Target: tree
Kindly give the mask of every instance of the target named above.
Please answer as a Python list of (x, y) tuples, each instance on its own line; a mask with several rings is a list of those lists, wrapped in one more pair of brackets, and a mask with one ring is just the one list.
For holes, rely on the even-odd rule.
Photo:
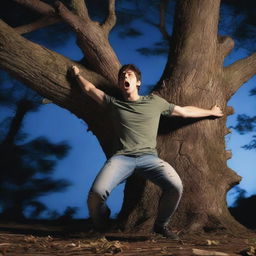
[(256, 24), (255, 19), (256, 2), (252, 0), (241, 1), (237, 0), (223, 0), (223, 5), (230, 8), (226, 8), (233, 13), (232, 14), (231, 18), (232, 26), (228, 26), (228, 24), (225, 25), (229, 27), (228, 29), (229, 33), (229, 34), (236, 38), (237, 44), (237, 45), (245, 48), (251, 53), (255, 51), (255, 28)]
[(255, 215), (256, 211), (256, 203), (255, 205), (256, 199), (256, 195), (253, 195), (249, 197), (246, 197), (246, 191), (242, 189), (238, 188), (237, 190), (238, 194), (233, 206), (229, 208), (232, 214), (237, 220), (248, 228), (255, 229), (256, 227)]
[(65, 157), (69, 150), (68, 144), (64, 142), (54, 144), (44, 137), (40, 137), (30, 140), (27, 138), (27, 134), (23, 133), (22, 130), (24, 119), (28, 113), (37, 111), (41, 103), (40, 97), (34, 92), (27, 88), (24, 90), (20, 84), (18, 89), (13, 87), (0, 90), (1, 99), (0, 104), (15, 108), (13, 116), (5, 118), (1, 123), (2, 132), (0, 142), (0, 167), (1, 171), (0, 176), (0, 217), (5, 219), (18, 220), (25, 218), (25, 213), (30, 206), (30, 217), (34, 218), (47, 209), (46, 205), (38, 200), (38, 197), (49, 194), (51, 192), (64, 191), (70, 184), (65, 179), (53, 180), (50, 176), (53, 172), (58, 159)]
[[(65, 22), (73, 29), (77, 37), (77, 44), (81, 49), (85, 56), (82, 63), (77, 63), (63, 56), (30, 41), (21, 36), (22, 32), (27, 32), (37, 28), (39, 21), (26, 26), (12, 28), (4, 22), (0, 21), (0, 54), (1, 68), (6, 70), (45, 97), (62, 107), (67, 109), (86, 122), (89, 128), (96, 136), (107, 157), (111, 156), (111, 143), (113, 134), (109, 133), (111, 129), (111, 122), (100, 107), (92, 100), (82, 93), (73, 80), (67, 74), (71, 65), (75, 64), (80, 68), (83, 75), (98, 87), (110, 94), (114, 94), (117, 83), (117, 75), (120, 63), (108, 40), (109, 33), (116, 23), (115, 0), (109, 0), (108, 15), (103, 22), (93, 21), (83, 0), (69, 0), (69, 8), (60, 1), (56, 1), (54, 6), (38, 0), (29, 1), (25, 0), (14, 0), (52, 20)], [(220, 0), (181, 0), (176, 2), (173, 33), (171, 37), (167, 32), (164, 20), (167, 0), (160, 1), (161, 17), (159, 26), (169, 45), (168, 57), (166, 65), (161, 77), (153, 91), (169, 101), (179, 105), (194, 105), (205, 108), (209, 108), (216, 103), (223, 109), (226, 115), (232, 114), (232, 108), (227, 106), (228, 100), (243, 84), (255, 74), (256, 54), (251, 55), (224, 68), (224, 60), (234, 47), (234, 42), (230, 37), (218, 35)], [(184, 120), (176, 119), (162, 120), (158, 138), (158, 149), (160, 157), (167, 161), (177, 170), (183, 181), (185, 188), (183, 198), (171, 224), (189, 231), (202, 230), (209, 230), (217, 228), (227, 229), (237, 232), (243, 229), (231, 216), (226, 205), (226, 192), (240, 181), (240, 177), (228, 167), (226, 162), (230, 154), (225, 149), (225, 143), (224, 136), (230, 132), (225, 125), (227, 117), (219, 119)], [(124, 203), (119, 217), (126, 229), (134, 229), (138, 228), (148, 230), (153, 225), (160, 193), (159, 189), (149, 182), (141, 180), (137, 177), (131, 177), (126, 185)], [(49, 23), (46, 18), (41, 18), (40, 25)]]

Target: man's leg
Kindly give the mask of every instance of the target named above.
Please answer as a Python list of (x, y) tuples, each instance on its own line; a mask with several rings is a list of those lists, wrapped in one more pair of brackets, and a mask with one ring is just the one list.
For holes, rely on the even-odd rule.
[(99, 229), (104, 228), (110, 214), (110, 210), (107, 206), (105, 202), (113, 189), (119, 184), (129, 177), (133, 172), (135, 167), (135, 163), (134, 158), (128, 157), (121, 155), (117, 155), (109, 159), (103, 167), (97, 176), (90, 190), (88, 197), (88, 202), (87, 200), (88, 205), (89, 213), (93, 221), (95, 227)]
[(154, 229), (164, 232), (168, 232), (168, 229), (166, 229), (171, 217), (174, 213), (178, 206), (183, 190), (183, 186), (180, 178), (172, 166), (166, 162), (162, 160), (156, 156), (152, 155), (146, 155), (143, 157), (141, 157), (140, 169), (137, 171), (142, 175), (150, 180), (161, 188), (163, 192), (160, 200), (159, 205), (158, 214), (155, 222)]

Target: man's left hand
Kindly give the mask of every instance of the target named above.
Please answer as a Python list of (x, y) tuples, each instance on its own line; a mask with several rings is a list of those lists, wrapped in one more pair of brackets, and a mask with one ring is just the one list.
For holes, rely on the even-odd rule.
[(224, 115), (221, 109), (219, 109), (221, 108), (216, 105), (211, 108), (212, 116), (221, 117)]

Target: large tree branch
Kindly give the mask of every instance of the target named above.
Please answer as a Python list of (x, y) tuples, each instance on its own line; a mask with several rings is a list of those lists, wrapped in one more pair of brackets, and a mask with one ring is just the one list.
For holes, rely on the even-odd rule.
[(44, 27), (55, 24), (61, 21), (62, 20), (58, 17), (46, 17), (48, 16), (41, 18), (36, 21), (26, 25), (15, 27), (15, 31), (20, 34), (24, 34), (29, 33), (38, 29), (44, 28)]
[[(27, 0), (14, 0), (41, 13), (49, 16), (49, 9), (54, 10), (54, 14), (59, 17), (73, 28), (77, 34), (77, 43), (86, 57), (85, 60), (88, 67), (102, 75), (113, 84), (117, 84), (117, 74), (120, 67), (120, 63), (108, 40), (108, 36), (109, 30), (115, 25), (115, 10), (114, 6), (115, 0), (109, 0), (109, 15), (103, 27), (97, 22), (92, 21), (89, 16), (87, 10), (86, 5), (81, 3), (83, 1), (75, 0), (72, 1), (73, 4), (77, 4), (75, 8), (82, 7), (80, 15), (84, 13), (83, 17), (79, 16), (70, 10), (60, 1), (54, 1), (55, 8), (43, 3), (38, 0), (32, 0), (31, 2)], [(33, 26), (35, 27), (35, 23), (31, 26), (20, 28), (21, 31), (31, 30)], [(36, 26), (40, 26), (37, 23)]]
[(71, 1), (70, 5), (74, 13), (78, 15), (79, 17), (88, 19), (89, 17), (88, 11), (84, 0), (71, 0)]
[(224, 69), (224, 73), (225, 79), (228, 83), (227, 94), (228, 99), (247, 81), (256, 74), (256, 53), (253, 54), (245, 58), (239, 60), (229, 66), (225, 68)]
[(19, 79), (26, 83), (34, 90), (38, 92), (43, 96), (54, 101), (56, 104), (67, 105), (76, 98), (79, 98), (79, 90), (72, 88), (70, 82), (67, 78), (67, 72), (69, 67), (74, 64), (79, 66), (84, 76), (98, 87), (108, 84), (107, 81), (95, 73), (86, 69), (80, 65), (57, 53), (49, 50), (24, 38), (18, 34), (10, 27), (7, 24), (0, 20), (0, 67), (6, 70)]
[(99, 72), (103, 76), (109, 80), (113, 84), (117, 84), (117, 74), (120, 67), (120, 63), (111, 46), (106, 35), (106, 31), (102, 28), (98, 22), (95, 22), (89, 19), (83, 19), (73, 13), (69, 10), (59, 1), (56, 7), (59, 14), (65, 22), (66, 22), (76, 31), (77, 35), (77, 43), (85, 55), (85, 59), (87, 66), (93, 70)]
[(116, 22), (115, 4), (115, 0), (109, 0), (108, 16), (104, 22), (102, 26), (104, 31), (108, 33), (109, 33), (114, 26), (115, 26)]
[(229, 54), (232, 50), (234, 47), (234, 41), (231, 37), (227, 36), (218, 36), (219, 46), (219, 50), (222, 57), (223, 55), (223, 59), (224, 58), (229, 55)]
[(216, 60), (217, 60), (219, 66), (222, 68), (224, 64), (225, 57), (228, 56), (234, 47), (234, 41), (231, 37), (227, 36), (224, 36), (218, 35), (217, 52), (217, 56)]
[(160, 5), (160, 20), (159, 29), (163, 36), (166, 40), (170, 41), (171, 37), (168, 33), (165, 26), (165, 21), (166, 11), (169, 0), (161, 0)]
[(15, 29), (17, 33), (22, 34), (28, 33), (47, 26), (57, 23), (58, 22), (62, 20), (60, 18), (56, 12), (55, 8), (48, 4), (39, 0), (13, 0), (16, 2), (44, 16), (36, 21), (22, 26), (16, 27)]
[(82, 22), (77, 15), (70, 11), (62, 2), (58, 1), (55, 2), (55, 6), (56, 8), (58, 13), (63, 20), (68, 24), (76, 31), (77, 31), (79, 27), (81, 27)]
[[(61, 20), (59, 16), (66, 22), (74, 28), (77, 29), (78, 18), (79, 16), (85, 19), (89, 19), (88, 13), (87, 9), (83, 0), (71, 0), (71, 6), (74, 11), (73, 13), (64, 6), (64, 4), (59, 1), (54, 1), (55, 8), (39, 0), (13, 0), (18, 3), (31, 9), (32, 10), (45, 16), (47, 16), (33, 23), (16, 28), (17, 32), (21, 34), (30, 32), (39, 28), (45, 27), (45, 26), (53, 24)], [(55, 16), (54, 18), (50, 18), (49, 16)], [(57, 13), (56, 11), (57, 8)]]
[(31, 9), (32, 10), (36, 11), (36, 12), (46, 16), (50, 16), (55, 15), (55, 10), (51, 5), (47, 4), (46, 3), (39, 0), (13, 0), (16, 2)]
[(42, 96), (52, 101), (56, 104), (67, 109), (80, 118), (86, 121), (89, 127), (99, 140), (104, 152), (108, 155), (112, 139), (112, 135), (107, 136), (103, 136), (102, 129), (106, 130), (113, 129), (108, 127), (109, 123), (106, 116), (102, 111), (98, 104), (82, 93), (75, 79), (68, 76), (68, 69), (73, 65), (79, 66), (82, 74), (96, 86), (104, 90), (108, 88), (113, 88), (105, 78), (85, 68), (78, 63), (73, 62), (69, 59), (57, 53), (43, 47), (28, 40), (21, 36), (13, 29), (0, 19), (0, 67), (8, 72), (29, 87), (37, 92)]

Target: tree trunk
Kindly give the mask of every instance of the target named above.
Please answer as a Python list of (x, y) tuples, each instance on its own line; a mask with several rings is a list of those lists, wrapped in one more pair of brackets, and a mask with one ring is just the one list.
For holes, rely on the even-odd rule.
[[(183, 182), (184, 188), (183, 196), (177, 212), (172, 219), (171, 226), (188, 231), (196, 231), (224, 228), (234, 231), (243, 230), (242, 226), (235, 221), (227, 209), (226, 196), (227, 191), (240, 181), (240, 177), (227, 167), (227, 156), (225, 148), (226, 118), (215, 119), (209, 118), (199, 120), (183, 120), (179, 118), (169, 118), (161, 121), (159, 130), (158, 143), (158, 150), (159, 156), (172, 165), (179, 174)], [(165, 79), (165, 87), (159, 87), (158, 92), (162, 97), (173, 103), (181, 106), (190, 105), (208, 109), (217, 103), (226, 114), (227, 104), (227, 90), (224, 78), (223, 66), (224, 54), (221, 50), (221, 45), (217, 39), (218, 14), (219, 10), (219, 1), (189, 0), (183, 0), (178, 3), (176, 13), (174, 34), (168, 62), (162, 79)], [(126, 185), (125, 201), (119, 217), (127, 230), (136, 228), (149, 230), (152, 226), (156, 215), (158, 202), (161, 195), (157, 187), (148, 181), (144, 191), (137, 183), (142, 181), (134, 176)]]

